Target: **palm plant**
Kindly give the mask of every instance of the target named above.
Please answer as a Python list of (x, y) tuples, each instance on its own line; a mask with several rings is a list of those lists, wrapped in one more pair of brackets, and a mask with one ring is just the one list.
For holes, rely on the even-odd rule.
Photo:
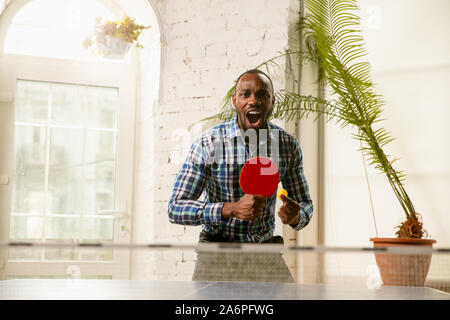
[[(304, 118), (311, 114), (316, 114), (316, 119), (321, 115), (328, 121), (333, 120), (342, 127), (351, 126), (356, 130), (353, 136), (361, 145), (360, 150), (373, 166), (386, 177), (405, 214), (405, 219), (397, 228), (396, 234), (398, 238), (423, 238), (426, 234), (420, 216), (416, 211), (404, 187), (404, 173), (394, 168), (393, 164), (395, 159), (385, 153), (383, 148), (394, 139), (389, 132), (378, 124), (382, 121), (382, 112), (385, 103), (382, 96), (376, 94), (370, 74), (370, 63), (361, 59), (366, 54), (361, 34), (360, 19), (357, 13), (357, 0), (306, 0), (307, 14), (301, 18), (298, 24), (302, 31), (305, 45), (303, 50), (289, 50), (255, 67), (269, 70), (269, 66), (284, 57), (296, 57), (300, 62), (313, 61), (319, 66), (319, 78), (327, 83), (331, 93), (329, 99), (303, 95), (293, 92), (282, 91), (275, 93), (276, 101), (272, 117), (284, 120), (292, 120)], [(231, 118), (235, 112), (230, 101), (235, 88), (233, 86), (225, 95), (220, 112), (202, 120), (226, 120)]]

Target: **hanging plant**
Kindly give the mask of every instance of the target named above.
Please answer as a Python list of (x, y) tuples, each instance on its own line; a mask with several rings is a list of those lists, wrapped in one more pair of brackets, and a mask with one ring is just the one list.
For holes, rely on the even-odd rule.
[(101, 17), (97, 17), (94, 32), (85, 39), (83, 40), (82, 45), (86, 50), (90, 48), (95, 53), (110, 57), (123, 57), (133, 43), (138, 48), (143, 48), (142, 44), (137, 41), (143, 30), (150, 28), (152, 26), (144, 26), (135, 23), (135, 20), (125, 15), (120, 19), (114, 21), (112, 20), (105, 20)]

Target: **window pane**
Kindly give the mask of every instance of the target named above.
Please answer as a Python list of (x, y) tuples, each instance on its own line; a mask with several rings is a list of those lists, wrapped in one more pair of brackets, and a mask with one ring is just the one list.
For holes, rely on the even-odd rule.
[(85, 198), (85, 209), (88, 214), (97, 214), (99, 210), (110, 210), (114, 208), (115, 168), (115, 142), (116, 134), (113, 132), (108, 132), (88, 131), (86, 142), (86, 179), (84, 192)]
[(44, 260), (57, 261), (68, 261), (77, 260), (78, 256), (76, 249), (67, 247), (68, 248), (45, 248), (44, 255)]
[[(73, 277), (70, 275), (60, 275), (56, 276), (52, 275), (41, 275), (37, 276), (19, 275), (8, 275), (5, 280), (24, 279), (70, 279)], [(80, 279), (97, 279), (108, 280), (112, 279), (112, 276), (108, 275), (82, 275), (81, 274)]]
[(113, 229), (114, 223), (113, 219), (101, 218), (83, 218), (83, 230), (81, 236), (83, 240), (113, 240)]
[(12, 216), (10, 222), (10, 239), (24, 239), (28, 240), (37, 239), (41, 239), (42, 237), (43, 223), (43, 219), (40, 217), (32, 217), (16, 216)]
[(98, 164), (86, 165), (86, 179), (87, 179), (84, 190), (84, 196), (85, 212), (91, 214), (97, 214), (102, 210), (112, 210), (114, 206), (115, 195), (114, 190), (114, 179), (115, 161), (105, 161)]
[(41, 259), (43, 248), (33, 247), (10, 247), (8, 250), (8, 259), (11, 260), (29, 261), (31, 260), (38, 261)]
[[(12, 238), (20, 239), (73, 240), (94, 239), (113, 240), (114, 218), (97, 218), (85, 216), (100, 214), (102, 210), (115, 211), (115, 176), (117, 132), (118, 88), (91, 87), (79, 85), (31, 82), (20, 80), (16, 90), (21, 97), (17, 102), (16, 112), (19, 119), (21, 113), (29, 113), (30, 117), (26, 119), (31, 125), (16, 121), (15, 150), (15, 164), (12, 211), (14, 216), (11, 231)], [(40, 97), (50, 97), (47, 101), (36, 104), (36, 108), (42, 112), (33, 112), (33, 100), (26, 95), (34, 97), (38, 91)], [(59, 259), (73, 259), (71, 251), (64, 252), (56, 250), (53, 256)], [(31, 214), (42, 216), (45, 220), (26, 217)], [(23, 101), (32, 101), (29, 105)], [(105, 258), (110, 253), (104, 253)]]
[(83, 261), (112, 261), (113, 259), (113, 249), (111, 248), (88, 248), (84, 249), (80, 249), (79, 254), (80, 254), (79, 259)]
[(17, 81), (17, 86), (15, 102), (15, 121), (20, 122), (43, 123), (47, 123), (48, 113), (49, 84), (45, 82), (23, 81)]
[(45, 233), (45, 238), (50, 240), (67, 239), (75, 239), (79, 238), (80, 228), (80, 217), (48, 217), (46, 218)]
[(59, 125), (83, 126), (85, 113), (84, 110), (86, 104), (83, 100), (85, 95), (86, 88), (84, 86), (80, 86), (67, 84), (52, 84), (51, 91), (52, 104), (51, 117), (52, 123)]
[(85, 240), (112, 240), (113, 236), (113, 219), (95, 218), (84, 218), (80, 219), (80, 217), (48, 217), (46, 220), (46, 239), (52, 240), (63, 239), (75, 239), (77, 238)]
[[(9, 260), (18, 261), (42, 261), (42, 256), (44, 261), (112, 261), (113, 257), (113, 248), (87, 248), (71, 247), (67, 246), (67, 247), (54, 248), (24, 247), (12, 247), (8, 249), (8, 256)], [(63, 241), (58, 239), (57, 243), (61, 244)], [(51, 244), (53, 242), (47, 240), (46, 242)], [(69, 240), (67, 244), (74, 243)]]
[(53, 261), (112, 261), (112, 248), (92, 248), (88, 249), (72, 248), (46, 248), (44, 255), (44, 260)]
[(116, 88), (94, 87), (89, 87), (87, 92), (88, 96), (87, 127), (112, 128), (116, 128), (117, 115), (118, 109), (118, 91)]
[[(113, 257), (112, 248), (88, 248), (72, 247), (66, 246), (68, 247), (52, 248), (45, 248), (44, 256), (44, 260), (51, 261), (111, 261)], [(65, 241), (59, 240), (55, 243), (62, 244), (60, 243), (65, 242), (72, 245), (73, 241)], [(50, 243), (53, 241), (46, 241)]]
[(73, 129), (58, 129), (51, 129), (51, 138), (50, 157), (48, 193), (52, 195), (52, 203), (47, 212), (57, 214), (82, 214), (82, 209), (81, 195), (83, 188), (83, 147), (84, 135), (83, 130)]
[(15, 131), (15, 161), (12, 203), (12, 213), (18, 213), (43, 214), (44, 209), (45, 189), (44, 191), (45, 179), (46, 141), (46, 133), (45, 128), (22, 126), (16, 126)]

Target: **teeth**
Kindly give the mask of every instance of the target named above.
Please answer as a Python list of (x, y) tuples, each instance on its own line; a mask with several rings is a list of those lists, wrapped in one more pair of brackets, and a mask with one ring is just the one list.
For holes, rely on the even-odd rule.
[(258, 111), (251, 111), (247, 114), (255, 115), (259, 115), (262, 113)]

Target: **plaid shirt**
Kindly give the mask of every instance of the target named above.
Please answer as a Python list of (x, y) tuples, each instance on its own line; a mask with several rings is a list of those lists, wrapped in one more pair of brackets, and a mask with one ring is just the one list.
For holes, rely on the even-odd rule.
[(271, 123), (265, 135), (260, 134), (259, 142), (246, 146), (244, 137), (249, 134), (239, 129), (236, 114), (232, 119), (214, 127), (194, 141), (175, 181), (173, 193), (168, 206), (169, 221), (173, 223), (185, 225), (203, 225), (203, 230), (213, 235), (220, 235), (229, 241), (244, 242), (262, 242), (272, 237), (275, 225), (275, 215), (276, 193), (268, 198), (261, 216), (253, 221), (246, 221), (235, 218), (226, 219), (222, 217), (222, 208), (225, 202), (238, 202), (244, 194), (240, 188), (239, 179), (241, 169), (247, 160), (258, 155), (267, 156), (275, 162), (279, 171), (280, 180), (289, 197), (296, 201), (300, 204), (300, 222), (292, 228), (299, 230), (308, 224), (312, 216), (313, 206), (309, 193), (307, 183), (303, 173), (302, 154), (299, 144), (295, 137), (289, 134), (281, 128)]

